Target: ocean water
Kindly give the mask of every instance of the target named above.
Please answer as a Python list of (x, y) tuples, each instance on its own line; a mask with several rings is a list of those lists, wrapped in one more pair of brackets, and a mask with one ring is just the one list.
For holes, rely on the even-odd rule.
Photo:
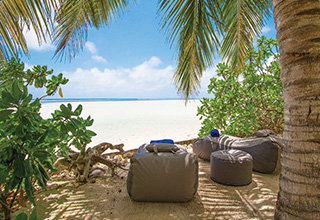
[[(172, 139), (178, 141), (196, 138), (201, 125), (198, 117), (196, 116), (197, 112), (197, 108), (200, 104), (199, 100), (189, 101), (186, 106), (183, 100), (138, 100), (134, 99), (122, 100), (76, 100), (72, 99), (70, 102), (75, 110), (79, 103), (83, 105), (83, 109), (82, 116), (86, 118), (89, 114), (94, 120), (94, 124), (90, 129), (97, 133), (97, 136), (93, 137), (92, 142), (89, 146), (94, 146), (103, 142), (108, 142), (114, 144), (118, 144), (123, 143), (125, 146), (125, 150), (133, 149), (138, 147), (144, 143), (148, 143), (152, 140), (167, 139)], [(49, 117), (54, 110), (59, 108), (61, 102), (49, 101), (43, 102), (41, 113), (42, 117)]]

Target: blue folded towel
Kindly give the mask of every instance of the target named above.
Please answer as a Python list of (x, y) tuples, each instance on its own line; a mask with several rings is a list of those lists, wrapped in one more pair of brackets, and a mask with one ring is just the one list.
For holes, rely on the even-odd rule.
[(163, 139), (161, 140), (152, 140), (151, 139), (150, 144), (153, 143), (163, 143), (174, 144), (174, 141), (171, 139)]
[(218, 130), (217, 129), (213, 129), (210, 131), (210, 135), (213, 137), (219, 137), (220, 135)]

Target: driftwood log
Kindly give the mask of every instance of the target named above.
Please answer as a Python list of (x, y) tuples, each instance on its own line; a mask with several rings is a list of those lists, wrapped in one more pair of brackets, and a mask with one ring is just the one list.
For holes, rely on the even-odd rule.
[(107, 169), (102, 167), (93, 166), (99, 163), (106, 165), (111, 171), (111, 176), (117, 175), (114, 169), (118, 168), (125, 169), (123, 164), (116, 160), (109, 159), (105, 156), (109, 154), (102, 155), (107, 149), (118, 150), (118, 152), (115, 152), (114, 155), (123, 155), (125, 151), (123, 150), (124, 144), (115, 145), (105, 142), (102, 143), (97, 145), (91, 148), (83, 149), (82, 151), (78, 152), (70, 150), (67, 157), (62, 157), (58, 158), (54, 164), (59, 170), (64, 169), (69, 169), (67, 170), (75, 169), (77, 173), (78, 181), (81, 182), (87, 182), (89, 178), (98, 174), (102, 172), (106, 172)]

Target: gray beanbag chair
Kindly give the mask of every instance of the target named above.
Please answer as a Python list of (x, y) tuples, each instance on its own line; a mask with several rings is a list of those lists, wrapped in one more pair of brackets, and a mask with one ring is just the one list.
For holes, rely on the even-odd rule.
[(242, 150), (248, 153), (252, 156), (253, 160), (253, 170), (258, 172), (265, 173), (270, 173), (277, 172), (279, 167), (280, 149), (282, 145), (282, 139), (280, 136), (274, 135), (270, 132), (268, 133), (269, 130), (262, 130), (255, 133), (256, 137), (250, 138), (240, 138), (227, 135), (222, 135), (218, 137), (205, 136), (197, 140), (193, 143), (193, 152), (201, 158), (208, 161), (210, 160), (210, 154), (215, 151), (219, 150), (230, 149), (235, 149)]
[(251, 155), (241, 150), (236, 150), (233, 149), (229, 150), (221, 150), (213, 152), (210, 157), (211, 157), (210, 162), (211, 162), (210, 167), (210, 178), (216, 182), (226, 185), (239, 186), (247, 185), (252, 182), (252, 175), (253, 163)]
[(198, 184), (198, 162), (197, 157), (194, 153), (189, 153), (183, 148), (179, 148), (175, 145), (171, 144), (143, 144), (131, 158), (129, 171), (127, 179), (127, 190), (129, 195), (132, 200), (137, 201), (162, 202), (186, 202), (192, 199), (197, 190)]

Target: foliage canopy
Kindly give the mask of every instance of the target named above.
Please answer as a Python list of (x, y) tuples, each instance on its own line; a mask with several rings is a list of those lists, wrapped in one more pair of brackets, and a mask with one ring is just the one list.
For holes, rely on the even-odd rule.
[(262, 36), (257, 42), (256, 49), (250, 49), (250, 55), (243, 70), (240, 75), (232, 68), (224, 63), (217, 64), (217, 77), (212, 77), (208, 89), (208, 93), (214, 95), (214, 98), (202, 98), (201, 105), (198, 109), (198, 115), (202, 121), (202, 126), (198, 136), (206, 136), (212, 128), (216, 128), (226, 134), (244, 137), (250, 136), (255, 131), (261, 129), (269, 129), (274, 131), (279, 134), (282, 134), (284, 121), (283, 116), (282, 84), (280, 78), (280, 69), (278, 59), (277, 47), (276, 41)]
[[(23, 198), (25, 192), (28, 199), (35, 205), (34, 194), (35, 190), (34, 185), (35, 183), (42, 188), (46, 189), (46, 183), (49, 178), (47, 171), (55, 171), (53, 164), (57, 151), (66, 156), (71, 144), (81, 151), (91, 141), (91, 137), (97, 134), (87, 129), (93, 123), (93, 119), (89, 117), (85, 119), (80, 116), (83, 107), (80, 105), (73, 110), (71, 104), (61, 105), (59, 110), (55, 110), (51, 117), (46, 119), (42, 118), (40, 114), (41, 104), (40, 102), (41, 98), (52, 95), (58, 90), (61, 95), (60, 85), (65, 85), (68, 81), (61, 73), (56, 76), (52, 74), (54, 70), (48, 70), (46, 66), (36, 66), (31, 70), (24, 71), (24, 64), (18, 61), (11, 59), (0, 72), (0, 166), (0, 193), (1, 197), (0, 202), (7, 219), (10, 219), (11, 209), (19, 193), (19, 198)], [(33, 99), (32, 95), (28, 93), (28, 87), (33, 86), (37, 88), (46, 88), (46, 94), (40, 98)], [(36, 217), (36, 210), (32, 214)], [(11, 198), (9, 202), (9, 195), (13, 196)], [(21, 218), (25, 215), (21, 214)]]

